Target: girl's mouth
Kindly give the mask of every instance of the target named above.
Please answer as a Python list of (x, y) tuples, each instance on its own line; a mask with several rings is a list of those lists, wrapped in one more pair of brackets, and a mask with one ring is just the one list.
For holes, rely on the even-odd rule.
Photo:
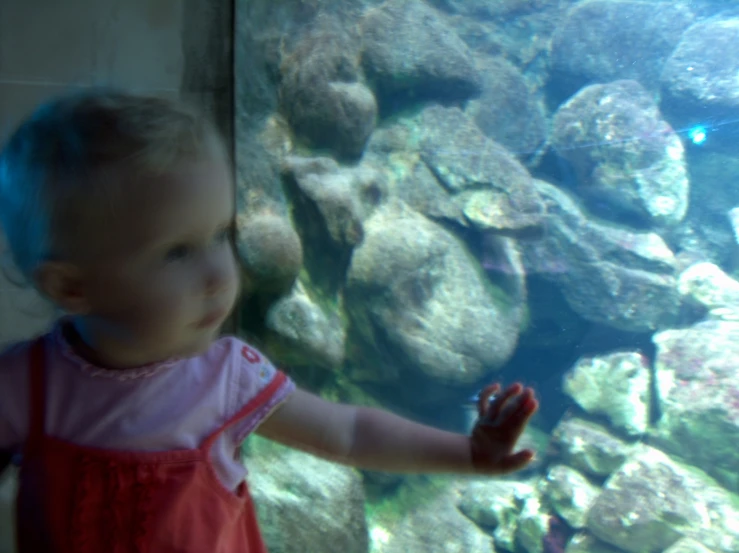
[(226, 313), (223, 309), (218, 311), (214, 311), (207, 315), (198, 322), (196, 326), (199, 328), (207, 328), (211, 327), (216, 326), (226, 317)]

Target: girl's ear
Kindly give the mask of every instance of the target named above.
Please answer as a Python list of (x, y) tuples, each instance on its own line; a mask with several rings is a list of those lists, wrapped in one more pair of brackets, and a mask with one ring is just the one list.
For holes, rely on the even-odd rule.
[(41, 264), (34, 272), (34, 280), (37, 287), (45, 296), (69, 314), (83, 315), (89, 312), (90, 306), (84, 291), (84, 283), (80, 269), (70, 263), (53, 261), (49, 261)]

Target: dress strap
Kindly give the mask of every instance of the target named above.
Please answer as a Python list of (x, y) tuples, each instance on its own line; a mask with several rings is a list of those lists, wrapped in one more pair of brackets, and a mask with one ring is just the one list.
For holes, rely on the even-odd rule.
[(29, 441), (34, 443), (44, 437), (45, 433), (45, 409), (46, 405), (45, 360), (45, 343), (43, 337), (39, 337), (30, 345), (30, 410)]
[(277, 371), (274, 377), (269, 384), (250, 400), (245, 406), (207, 437), (201, 444), (200, 449), (206, 453), (210, 451), (213, 445), (220, 435), (233, 425), (244, 419), (266, 404), (269, 400), (286, 381), (287, 377), (283, 372)]

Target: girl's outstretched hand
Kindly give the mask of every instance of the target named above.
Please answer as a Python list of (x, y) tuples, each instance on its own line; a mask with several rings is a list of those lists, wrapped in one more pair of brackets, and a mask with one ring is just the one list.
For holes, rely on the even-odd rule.
[(523, 468), (534, 458), (534, 452), (529, 449), (513, 452), (515, 446), (531, 417), (539, 407), (532, 388), (525, 388), (517, 382), (499, 394), (500, 384), (495, 384), (487, 387), (479, 394), (478, 405), (478, 419), (471, 433), (472, 462), (476, 473), (496, 475), (514, 472)]

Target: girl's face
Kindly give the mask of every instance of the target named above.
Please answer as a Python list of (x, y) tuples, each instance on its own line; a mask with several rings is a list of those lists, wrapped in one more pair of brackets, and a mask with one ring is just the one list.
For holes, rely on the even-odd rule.
[(110, 249), (86, 268), (83, 287), (91, 307), (84, 323), (92, 345), (108, 359), (127, 364), (143, 364), (168, 357), (198, 354), (208, 347), (235, 304), (239, 284), (237, 268), (229, 237), (234, 214), (233, 192), (230, 172), (225, 162), (218, 160), (185, 163), (166, 176), (136, 183), (126, 197), (115, 221), (111, 221)]

